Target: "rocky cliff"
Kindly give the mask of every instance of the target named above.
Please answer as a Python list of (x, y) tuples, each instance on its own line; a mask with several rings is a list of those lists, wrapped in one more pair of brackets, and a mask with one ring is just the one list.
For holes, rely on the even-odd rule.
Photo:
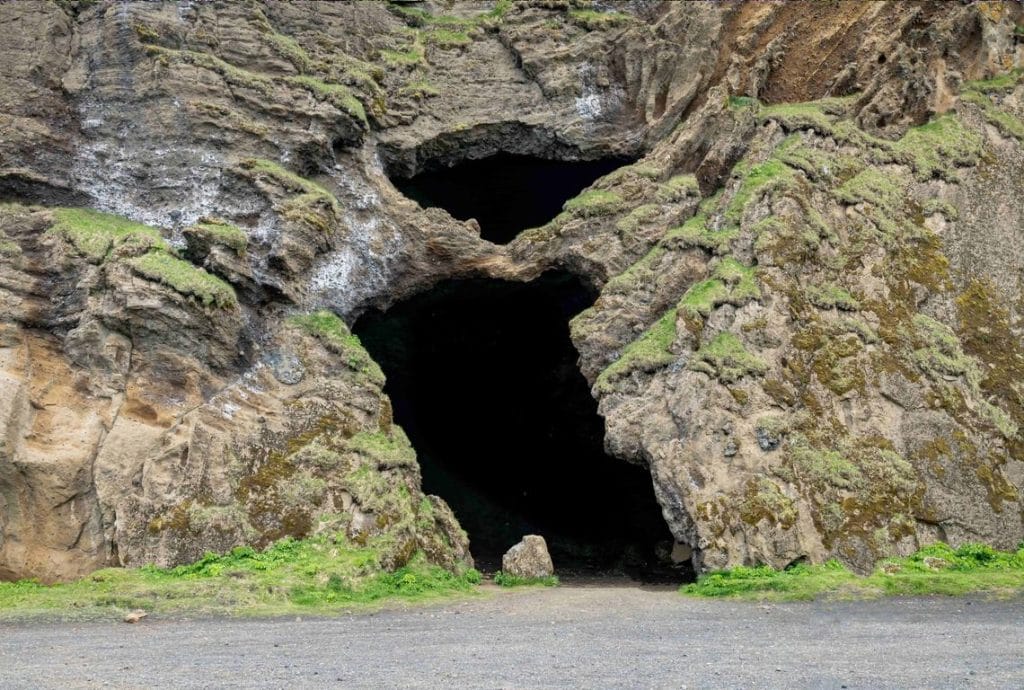
[[(0, 4), (0, 297), (0, 577), (62, 580), (111, 564), (178, 563), (233, 546), (331, 530), (379, 548), (381, 567), (394, 568), (419, 551), (451, 569), (470, 562), (467, 540), (443, 500), (423, 495), (414, 451), (392, 419), (380, 371), (348, 330), (356, 316), (454, 276), (529, 280), (552, 266), (572, 270), (602, 291), (596, 303), (572, 322), (573, 337), (606, 423), (606, 446), (616, 457), (648, 467), (668, 525), (699, 568), (837, 557), (858, 568), (938, 539), (1012, 546), (1024, 538), (1024, 354), (1020, 334), (1024, 251), (1024, 11), (1017, 2), (451, 2), (38, 2)], [(478, 226), (405, 199), (388, 180), (501, 152), (568, 160), (621, 156), (635, 159), (571, 201), (560, 216), (500, 247), (480, 239)]]

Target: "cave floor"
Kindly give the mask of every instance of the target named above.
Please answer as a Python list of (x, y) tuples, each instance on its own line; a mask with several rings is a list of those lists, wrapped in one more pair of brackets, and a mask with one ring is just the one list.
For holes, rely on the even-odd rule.
[(327, 619), (243, 620), (147, 620), (133, 626), (121, 623), (0, 625), (0, 683), (4, 688), (179, 687), (344, 687), (348, 688), (417, 687), (759, 687), (869, 688), (1024, 687), (1024, 599), (989, 601), (982, 598), (900, 598), (853, 602), (806, 602), (771, 605), (686, 599), (671, 587), (641, 586), (626, 580), (590, 579), (553, 588), (505, 590), (485, 586), (483, 595), (427, 607), (386, 610)]

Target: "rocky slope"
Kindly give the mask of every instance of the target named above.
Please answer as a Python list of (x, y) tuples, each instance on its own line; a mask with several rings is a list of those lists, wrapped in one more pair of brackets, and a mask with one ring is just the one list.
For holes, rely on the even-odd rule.
[[(106, 564), (179, 563), (213, 550), (330, 530), (379, 547), (382, 567), (398, 566), (418, 551), (453, 569), (470, 562), (466, 538), (442, 500), (422, 495), (414, 452), (391, 418), (380, 372), (345, 326), (365, 308), (385, 305), (449, 276), (478, 275), (526, 280), (556, 265), (575, 271), (602, 289), (597, 303), (573, 322), (573, 337), (607, 423), (607, 447), (618, 457), (648, 466), (669, 527), (702, 568), (837, 557), (857, 567), (936, 539), (1014, 545), (1024, 537), (1024, 406), (1020, 331), (1024, 217), (1024, 10), (1015, 2), (621, 2), (291, 3), (79, 2), (0, 3), (0, 196), (0, 509), (0, 578), (69, 579)], [(482, 240), (476, 226), (406, 200), (387, 179), (498, 152), (573, 159), (622, 155), (640, 160), (600, 180), (550, 223), (499, 247)]]

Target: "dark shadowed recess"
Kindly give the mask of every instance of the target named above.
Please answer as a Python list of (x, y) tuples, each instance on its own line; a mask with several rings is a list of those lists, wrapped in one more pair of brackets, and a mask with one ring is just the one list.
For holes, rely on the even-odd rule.
[(649, 471), (604, 454), (603, 423), (577, 364), (578, 355), (569, 338), (568, 320), (592, 303), (596, 295), (571, 273), (552, 271), (529, 283), (474, 279), (444, 282), (385, 311), (365, 314), (355, 325), (355, 332), (386, 373), (396, 421), (405, 429), (418, 453), (425, 491), (445, 498), (469, 535), (473, 555), (483, 571), (497, 569), (502, 554), (525, 534), (536, 533), (546, 537), (558, 572), (562, 574), (628, 574), (650, 579), (679, 578), (657, 554), (672, 542), (654, 495)]
[(496, 244), (507, 244), (522, 230), (543, 225), (558, 214), (566, 200), (574, 197), (596, 180), (630, 161), (620, 158), (610, 158), (588, 161), (569, 161), (551, 160), (530, 156), (502, 153), (477, 160), (468, 160), (449, 168), (429, 169), (410, 178), (393, 177), (392, 181), (401, 192), (424, 207), (442, 207), (459, 220), (476, 219), (480, 225), (482, 238)]

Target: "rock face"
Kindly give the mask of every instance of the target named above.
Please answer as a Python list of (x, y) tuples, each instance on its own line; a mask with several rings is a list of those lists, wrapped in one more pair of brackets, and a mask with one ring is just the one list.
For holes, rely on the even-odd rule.
[[(452, 569), (470, 563), (467, 540), (443, 500), (423, 495), (414, 451), (392, 419), (380, 372), (347, 329), (355, 316), (449, 277), (476, 275), (527, 281), (553, 266), (568, 268), (602, 289), (599, 301), (571, 324), (582, 370), (595, 387), (613, 455), (648, 467), (667, 522), (699, 568), (837, 557), (859, 568), (936, 539), (1014, 545), (1024, 537), (1024, 351), (1020, 339), (1024, 221), (1023, 9), (1009, 2), (680, 3), (645, 0), (614, 4), (558, 1), (423, 3), (165, 3), (69, 1), (0, 3), (0, 217), (0, 578), (70, 579), (107, 564), (182, 563), (214, 550), (331, 530), (379, 548), (381, 567), (396, 568), (418, 551)], [(403, 198), (387, 179), (500, 152), (568, 159), (626, 156), (640, 160), (600, 180), (548, 224), (499, 247), (479, 239), (479, 227)]]
[(525, 535), (523, 539), (508, 550), (502, 557), (502, 572), (515, 577), (532, 579), (549, 577), (554, 574), (554, 567), (548, 551), (545, 539), (538, 535)]

